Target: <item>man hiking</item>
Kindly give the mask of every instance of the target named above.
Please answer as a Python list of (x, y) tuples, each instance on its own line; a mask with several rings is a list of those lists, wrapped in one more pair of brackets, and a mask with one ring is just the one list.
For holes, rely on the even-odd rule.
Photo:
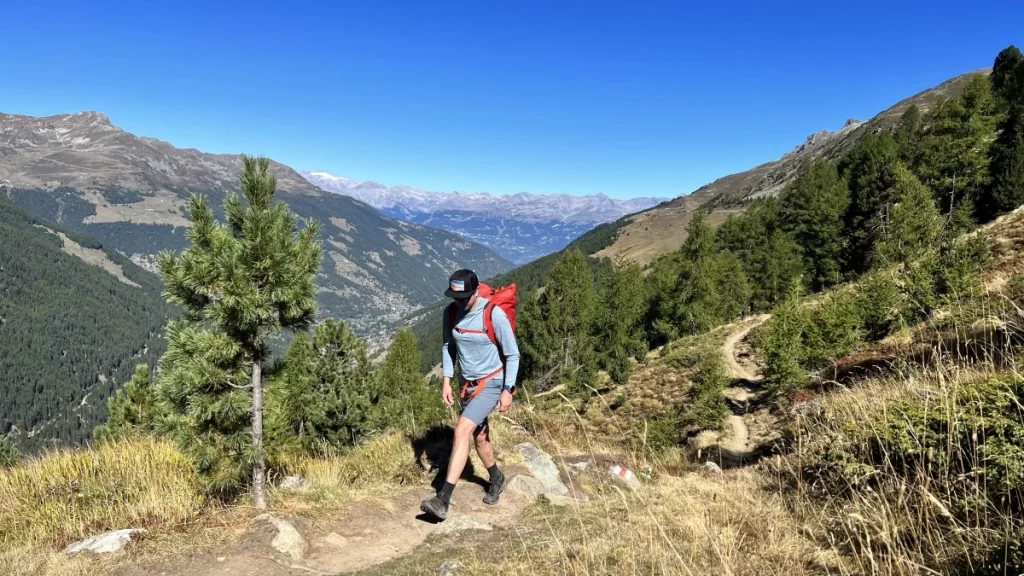
[[(519, 362), (519, 353), (514, 333), (514, 308), (512, 322), (504, 309), (482, 294), (492, 295), (491, 289), (479, 283), (476, 273), (464, 269), (452, 273), (445, 295), (455, 301), (444, 310), (442, 357), (443, 378), (442, 399), (450, 407), (454, 402), (452, 383), (454, 372), (454, 358), (458, 360), (462, 412), (454, 432), (454, 440), (445, 483), (436, 496), (421, 503), (421, 510), (441, 520), (446, 519), (453, 491), (467, 463), (471, 440), (475, 443), (476, 451), (489, 473), (489, 485), (482, 502), (495, 505), (508, 482), (498, 467), (489, 435), (488, 416), (496, 406), (502, 413), (511, 407)], [(512, 286), (512, 301), (514, 307), (514, 286)], [(495, 301), (500, 291), (492, 296)]]

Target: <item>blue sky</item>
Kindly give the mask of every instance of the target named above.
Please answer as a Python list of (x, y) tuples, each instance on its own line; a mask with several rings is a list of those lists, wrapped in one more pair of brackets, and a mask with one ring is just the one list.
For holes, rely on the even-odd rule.
[(39, 115), (98, 109), (128, 131), (211, 152), (267, 154), (300, 170), (321, 169), (349, 177), (437, 190), (671, 196), (687, 193), (716, 178), (779, 157), (817, 129), (838, 129), (848, 117), (865, 119), (902, 98), (961, 73), (990, 65), (997, 51), (1012, 43), (1024, 44), (1024, 2), (1016, 1), (705, 2), (445, 0), (334, 2), (207, 2), (8, 2), (0, 18), (0, 112)]

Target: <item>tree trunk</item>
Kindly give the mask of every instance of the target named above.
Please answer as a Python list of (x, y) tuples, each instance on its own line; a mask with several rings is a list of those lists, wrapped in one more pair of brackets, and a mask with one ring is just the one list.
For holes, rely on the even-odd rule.
[(253, 466), (253, 494), (255, 507), (260, 510), (266, 509), (266, 504), (264, 495), (265, 465), (263, 450), (263, 394), (261, 368), (261, 363), (260, 359), (254, 359), (252, 369), (253, 413), (252, 418)]

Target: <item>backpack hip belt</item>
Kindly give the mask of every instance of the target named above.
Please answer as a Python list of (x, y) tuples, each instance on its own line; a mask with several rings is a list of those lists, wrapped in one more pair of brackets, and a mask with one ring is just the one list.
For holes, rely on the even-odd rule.
[[(463, 401), (475, 398), (485, 388), (486, 382), (504, 371), (504, 367), (500, 367), (495, 371), (481, 378), (474, 380), (466, 380), (463, 384), (460, 391), (460, 397)], [(473, 389), (467, 397), (467, 391), (472, 384)]]

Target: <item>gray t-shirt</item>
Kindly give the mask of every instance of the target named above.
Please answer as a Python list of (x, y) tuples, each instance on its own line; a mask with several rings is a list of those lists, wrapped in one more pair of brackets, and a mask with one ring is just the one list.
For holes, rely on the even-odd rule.
[[(465, 312), (456, 307), (455, 326), (449, 324), (449, 306), (443, 310), (442, 361), (443, 376), (450, 377), (454, 375), (454, 359), (457, 355), (461, 377), (470, 380), (477, 380), (491, 374), (500, 368), (502, 364), (498, 349), (490, 340), (484, 331), (483, 313), (490, 301), (480, 296), (472, 310)], [(515, 337), (507, 316), (500, 307), (494, 306), (492, 313), (492, 320), (496, 338), (505, 357), (504, 374), (504, 388), (510, 389), (515, 386), (519, 362), (519, 352)], [(465, 330), (480, 331), (467, 333), (454, 330), (456, 326)]]

